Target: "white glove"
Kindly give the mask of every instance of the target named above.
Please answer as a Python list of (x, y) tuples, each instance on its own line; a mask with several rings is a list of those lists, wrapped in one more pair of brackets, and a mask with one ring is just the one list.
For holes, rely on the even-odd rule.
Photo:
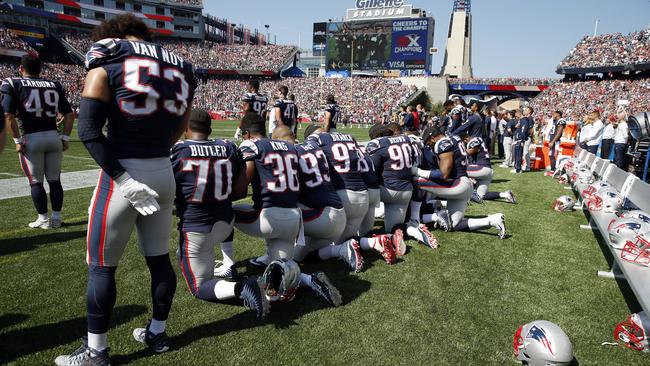
[(159, 196), (155, 191), (148, 186), (133, 179), (129, 174), (125, 172), (115, 180), (119, 187), (122, 194), (133, 206), (141, 215), (145, 216), (153, 214), (161, 209), (156, 200)]
[(242, 134), (243, 136), (242, 130), (238, 127), (235, 133), (234, 138), (239, 140), (242, 139)]

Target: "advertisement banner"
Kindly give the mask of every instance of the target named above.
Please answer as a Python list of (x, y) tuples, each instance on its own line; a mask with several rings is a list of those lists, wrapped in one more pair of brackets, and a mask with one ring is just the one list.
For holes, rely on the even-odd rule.
[(429, 21), (426, 19), (414, 19), (412, 20), (402, 20), (394, 21), (392, 25), (393, 32), (392, 35), (391, 60), (399, 61), (422, 60), (427, 58), (428, 47), (427, 46), (429, 27)]

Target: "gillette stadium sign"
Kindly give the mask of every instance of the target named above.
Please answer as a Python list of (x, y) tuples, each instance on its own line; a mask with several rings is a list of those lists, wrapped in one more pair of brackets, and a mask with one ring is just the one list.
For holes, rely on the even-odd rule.
[(401, 17), (409, 17), (412, 12), (412, 5), (408, 5), (404, 4), (404, 0), (356, 0), (356, 8), (347, 10), (347, 21), (361, 20), (382, 19)]

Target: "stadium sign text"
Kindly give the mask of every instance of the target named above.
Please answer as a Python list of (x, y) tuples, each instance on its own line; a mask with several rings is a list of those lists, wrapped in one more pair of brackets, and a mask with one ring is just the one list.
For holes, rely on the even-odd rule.
[(347, 20), (358, 20), (381, 19), (410, 16), (412, 11), (412, 5), (405, 5), (403, 0), (356, 0), (356, 8), (347, 10)]

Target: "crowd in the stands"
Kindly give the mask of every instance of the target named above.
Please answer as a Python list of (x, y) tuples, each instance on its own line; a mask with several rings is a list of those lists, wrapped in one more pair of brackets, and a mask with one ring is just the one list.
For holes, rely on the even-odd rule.
[(32, 48), (25, 42), (8, 29), (4, 27), (0, 26), (0, 48), (15, 49), (19, 50), (28, 51)]
[(644, 30), (624, 35), (620, 33), (606, 34), (595, 36), (587, 36), (583, 38), (560, 64), (559, 68), (595, 68), (625, 65), (644, 64), (650, 63), (650, 28)]
[(470, 84), (493, 85), (505, 85), (528, 86), (546, 85), (550, 85), (559, 81), (559, 79), (541, 78), (451, 78), (448, 80), (450, 84)]

